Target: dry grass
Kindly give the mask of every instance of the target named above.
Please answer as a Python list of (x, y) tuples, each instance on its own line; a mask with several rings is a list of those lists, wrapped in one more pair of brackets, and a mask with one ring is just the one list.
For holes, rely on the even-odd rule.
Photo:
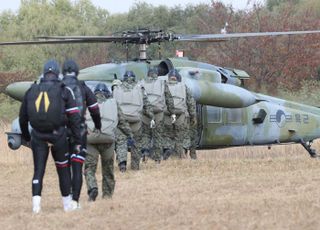
[[(30, 150), (24, 148), (18, 151), (11, 151), (6, 146), (5, 138), (2, 134), (0, 142), (3, 146), (1, 151), (0, 166), (0, 229), (95, 229), (320, 229), (320, 190), (320, 164), (319, 160), (311, 159), (302, 147), (298, 145), (282, 146), (273, 147), (270, 151), (265, 147), (234, 148), (210, 151), (199, 151), (199, 160), (193, 161), (189, 159), (163, 161), (158, 168), (151, 160), (142, 165), (142, 169), (138, 172), (130, 172), (121, 175), (116, 168), (117, 185), (113, 199), (107, 200), (98, 199), (95, 203), (87, 203), (86, 186), (84, 185), (81, 198), (82, 210), (71, 213), (63, 213), (57, 178), (52, 160), (48, 162), (44, 185), (43, 195), (42, 214), (35, 216), (31, 214), (31, 181), (33, 168)], [(315, 147), (320, 150), (319, 143), (315, 143)], [(101, 183), (99, 168), (99, 181)]]

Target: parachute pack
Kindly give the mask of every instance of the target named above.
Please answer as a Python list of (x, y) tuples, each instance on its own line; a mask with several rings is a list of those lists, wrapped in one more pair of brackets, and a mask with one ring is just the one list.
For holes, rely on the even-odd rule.
[(82, 82), (77, 80), (76, 78), (72, 77), (67, 77), (63, 79), (63, 83), (73, 91), (76, 103), (76, 105), (78, 108), (80, 112), (81, 117), (83, 117), (85, 112), (84, 100), (83, 95), (80, 84), (82, 84)]
[(159, 79), (151, 81), (146, 80), (142, 81), (142, 85), (143, 85), (147, 94), (148, 98), (149, 101), (152, 106), (154, 114), (155, 113), (159, 113), (164, 111), (166, 107), (165, 98), (164, 92), (165, 82)]
[(178, 115), (183, 114), (187, 111), (186, 96), (186, 88), (184, 84), (185, 83), (178, 82), (173, 84), (169, 82), (168, 86), (173, 98), (174, 102), (174, 113)]
[(40, 132), (51, 132), (56, 129), (63, 125), (63, 106), (61, 94), (62, 94), (62, 83), (55, 83), (51, 84), (45, 83), (41, 83), (39, 84), (33, 84), (30, 89), (27, 100), (27, 111), (30, 123), (32, 127), (36, 130)]
[(143, 106), (143, 96), (141, 86), (138, 84), (133, 87), (133, 89), (125, 89), (124, 87), (120, 86), (115, 88), (113, 94), (113, 96), (116, 100), (120, 106), (122, 110), (126, 120), (130, 123), (133, 123), (140, 122), (142, 116)]
[(95, 126), (93, 121), (90, 115), (89, 111), (87, 111), (86, 116), (88, 131), (87, 139), (88, 143), (95, 144), (112, 143), (115, 141), (116, 137), (116, 130), (118, 123), (118, 115), (117, 110), (118, 112), (116, 100), (112, 98), (111, 98), (101, 103), (99, 103), (99, 107), (101, 119), (102, 126), (101, 131), (101, 133), (93, 133), (93, 131)]

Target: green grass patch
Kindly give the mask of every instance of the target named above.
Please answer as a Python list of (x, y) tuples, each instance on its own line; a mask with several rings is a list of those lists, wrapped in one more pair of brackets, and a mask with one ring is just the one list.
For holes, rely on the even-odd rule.
[(21, 103), (17, 101), (2, 93), (0, 93), (0, 118), (1, 120), (6, 122), (10, 122), (18, 116)]

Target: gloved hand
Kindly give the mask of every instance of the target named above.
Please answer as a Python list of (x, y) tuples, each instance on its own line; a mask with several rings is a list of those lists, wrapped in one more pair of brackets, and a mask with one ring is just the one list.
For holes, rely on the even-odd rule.
[(112, 86), (117, 86), (122, 84), (122, 83), (119, 79), (115, 79), (114, 81), (113, 79)]
[(131, 147), (135, 147), (135, 141), (132, 137), (128, 137), (127, 141), (127, 145)]
[(101, 132), (101, 130), (100, 129), (94, 128), (93, 131), (93, 133), (98, 134), (102, 133)]
[(177, 115), (173, 114), (171, 116), (171, 122), (173, 125), (176, 121), (176, 116)]
[(190, 119), (190, 124), (191, 126), (195, 126), (197, 124), (197, 120), (196, 117), (194, 117)]
[(154, 120), (153, 118), (150, 122), (150, 127), (151, 129), (155, 128), (155, 124), (156, 125)]

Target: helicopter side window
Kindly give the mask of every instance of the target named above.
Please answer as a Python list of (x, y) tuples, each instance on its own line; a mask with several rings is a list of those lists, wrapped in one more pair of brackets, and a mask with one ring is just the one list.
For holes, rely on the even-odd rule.
[(241, 123), (242, 121), (242, 109), (240, 108), (236, 109), (225, 109), (225, 111), (227, 118), (227, 123)]
[(222, 108), (218, 107), (211, 106), (207, 106), (207, 122), (210, 123), (221, 123), (222, 121)]

